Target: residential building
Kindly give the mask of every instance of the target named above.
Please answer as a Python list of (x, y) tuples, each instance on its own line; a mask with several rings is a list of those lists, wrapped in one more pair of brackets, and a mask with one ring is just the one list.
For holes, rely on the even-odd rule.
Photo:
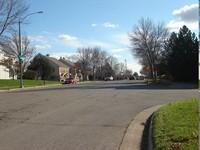
[[(9, 71), (9, 69), (2, 65), (0, 65), (0, 79), (11, 79)], [(0, 61), (4, 59), (5, 58), (5, 54), (0, 50)]]
[(75, 63), (71, 62), (72, 61), (67, 60), (63, 57), (64, 58), (60, 57), (59, 61), (66, 65), (66, 66), (70, 67), (69, 74), (70, 72), (70, 77), (74, 77), (77, 81), (83, 80), (81, 79), (83, 78), (81, 72), (80, 74), (80, 70), (75, 67)]
[(52, 65), (53, 69), (53, 78), (54, 80), (65, 81), (66, 78), (70, 76), (70, 75), (69, 71), (70, 67), (61, 62), (57, 59), (52, 57), (49, 57), (49, 55), (46, 55), (45, 59), (46, 58), (48, 59), (50, 64)]
[(67, 60), (63, 57), (64, 58), (60, 57), (59, 61), (66, 65), (67, 66), (71, 68), (72, 68), (76, 65), (74, 63), (68, 60)]

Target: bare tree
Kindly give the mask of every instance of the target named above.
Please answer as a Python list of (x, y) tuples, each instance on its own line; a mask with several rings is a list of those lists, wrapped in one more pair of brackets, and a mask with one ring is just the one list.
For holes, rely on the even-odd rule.
[(119, 65), (119, 69), (120, 73), (124, 73), (125, 69), (125, 64), (124, 63), (120, 63)]
[(103, 66), (105, 65), (107, 57), (107, 52), (105, 51), (100, 51), (99, 56), (99, 65), (98, 69), (99, 75), (101, 78), (102, 80), (103, 78), (103, 71), (104, 67)]
[(100, 53), (101, 51), (99, 47), (95, 47), (91, 49), (92, 56), (91, 57), (91, 62), (90, 60), (92, 70), (93, 78), (94, 81), (95, 79), (95, 72), (97, 71), (97, 67), (99, 67), (100, 63)]
[(117, 73), (119, 68), (118, 65), (118, 61), (116, 57), (111, 56), (107, 58), (107, 61), (111, 68), (112, 72), (112, 76), (114, 77)]
[(168, 33), (168, 32), (163, 23), (155, 24), (154, 24), (152, 20), (148, 19), (143, 19), (143, 18), (139, 20), (139, 24), (134, 27), (132, 33), (129, 34), (131, 45), (131, 51), (133, 55), (139, 58), (140, 62), (146, 63), (150, 66), (153, 78), (156, 80), (157, 78), (157, 73), (156, 75), (157, 70), (156, 66), (159, 62), (159, 57), (160, 57), (164, 47), (164, 42), (167, 37)]
[(33, 57), (35, 53), (35, 49), (30, 45), (30, 41), (26, 35), (25, 34), (22, 38), (21, 48), (21, 52), (20, 53), (19, 44), (19, 37), (17, 33), (13, 33), (12, 38), (3, 44), (2, 47), (4, 52), (11, 57), (16, 59), (19, 63), (20, 59), (23, 59), (22, 65), (22, 69), (24, 72), (24, 70), (28, 65), (30, 61)]
[(87, 48), (83, 47), (84, 48), (78, 48), (77, 52), (78, 54), (78, 61), (77, 63), (80, 67), (81, 72), (83, 76), (83, 80), (87, 80), (88, 71), (90, 70), (90, 63), (92, 52), (92, 48), (88, 47)]
[(118, 59), (112, 56), (108, 56), (106, 52), (101, 50), (99, 47), (89, 48), (91, 47), (84, 48), (84, 47), (82, 48), (78, 48), (78, 52), (77, 50), (78, 55), (77, 57), (78, 59), (77, 64), (79, 67), (83, 76), (84, 80), (86, 80), (87, 75), (91, 75), (90, 77), (93, 77), (93, 80), (96, 79), (102, 79), (107, 76), (111, 76), (115, 77), (115, 76), (119, 71), (119, 65), (117, 60)]
[(20, 18), (23, 16), (28, 9), (28, 7), (24, 1), (25, 0), (0, 0), (0, 37), (2, 38), (4, 32), (6, 32), (10, 30), (14, 31), (14, 25), (18, 23)]

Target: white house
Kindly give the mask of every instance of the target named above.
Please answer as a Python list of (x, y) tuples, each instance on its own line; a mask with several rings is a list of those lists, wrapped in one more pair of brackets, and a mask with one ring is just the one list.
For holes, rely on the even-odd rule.
[[(4, 66), (0, 65), (0, 79), (11, 79), (9, 71), (9, 69)], [(0, 50), (0, 60), (1, 60), (5, 57), (4, 53)]]

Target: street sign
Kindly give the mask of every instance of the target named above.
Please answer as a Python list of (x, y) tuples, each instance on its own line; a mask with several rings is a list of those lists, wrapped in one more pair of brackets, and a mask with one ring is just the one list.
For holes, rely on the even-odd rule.
[(25, 58), (25, 56), (24, 55), (20, 55), (18, 56), (20, 60), (26, 59)]

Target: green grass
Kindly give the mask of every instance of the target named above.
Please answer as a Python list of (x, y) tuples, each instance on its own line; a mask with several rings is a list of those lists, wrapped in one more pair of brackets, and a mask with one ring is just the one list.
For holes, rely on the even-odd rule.
[(199, 84), (199, 90), (200, 88), (200, 81), (199, 79), (198, 86)]
[[(60, 82), (56, 81), (45, 81), (45, 85), (43, 80), (23, 80), (23, 83), (24, 87), (29, 87), (40, 86), (49, 85), (56, 84), (60, 84)], [(20, 80), (0, 80), (0, 90), (11, 89), (15, 88), (19, 88), (20, 82)]]
[(197, 99), (189, 99), (187, 100), (180, 101), (178, 102), (170, 103), (160, 108), (156, 113), (154, 118), (153, 127), (153, 133), (154, 149), (157, 150), (169, 150), (167, 149), (174, 150), (197, 150), (198, 148), (199, 122), (198, 117), (199, 113), (198, 109), (199, 105), (199, 100)]

